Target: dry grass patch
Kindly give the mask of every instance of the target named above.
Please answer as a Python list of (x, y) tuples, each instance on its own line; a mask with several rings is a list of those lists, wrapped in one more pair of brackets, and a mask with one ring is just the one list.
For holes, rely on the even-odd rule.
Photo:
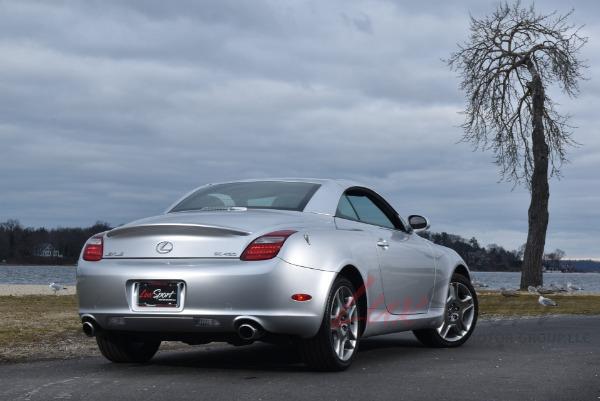
[(584, 295), (562, 294), (554, 294), (546, 296), (557, 302), (559, 306), (553, 307), (547, 307), (543, 306), (538, 303), (538, 295), (523, 293), (515, 297), (506, 297), (496, 292), (478, 292), (481, 317), (491, 316), (496, 317), (527, 316), (542, 316), (552, 314), (582, 314), (587, 315), (596, 314), (600, 314), (600, 295)]
[(60, 358), (78, 356), (89, 354), (97, 354), (95, 341), (84, 336), (81, 332), (81, 325), (77, 310), (77, 301), (75, 295), (61, 296), (6, 296), (0, 297), (0, 350), (0, 361), (10, 361), (26, 359)]

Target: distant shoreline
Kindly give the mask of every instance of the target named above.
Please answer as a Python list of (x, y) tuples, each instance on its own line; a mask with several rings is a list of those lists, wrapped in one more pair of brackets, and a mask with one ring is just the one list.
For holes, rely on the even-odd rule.
[[(77, 267), (77, 264), (56, 264), (22, 263), (0, 263), (0, 267), (39, 267), (61, 267), (72, 268)], [(469, 269), (473, 273), (521, 273), (521, 271), (509, 270), (481, 270)], [(565, 274), (578, 273), (600, 273), (600, 271), (589, 270), (585, 271), (571, 271), (565, 272), (553, 270), (548, 271), (544, 271), (543, 273), (561, 273)]]
[(4, 266), (17, 267), (77, 267), (77, 265), (75, 264), (49, 264), (29, 263), (31, 264), (21, 263), (16, 264), (10, 263), (0, 263), (0, 267)]

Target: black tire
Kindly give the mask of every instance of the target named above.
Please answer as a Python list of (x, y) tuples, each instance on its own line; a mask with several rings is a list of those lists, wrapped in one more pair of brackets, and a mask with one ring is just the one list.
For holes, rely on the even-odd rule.
[[(473, 302), (473, 310), (474, 312), (471, 324), (466, 334), (463, 335), (460, 339), (449, 341), (446, 339), (439, 333), (437, 328), (414, 330), (413, 332), (417, 339), (423, 344), (429, 347), (442, 348), (457, 347), (462, 345), (469, 339), (475, 328), (478, 315), (478, 301), (475, 289), (468, 278), (458, 273), (454, 273), (451, 280), (451, 283), (458, 283), (464, 285), (470, 292)], [(444, 314), (445, 319), (447, 318), (448, 308), (447, 304)]]
[(96, 340), (100, 351), (105, 358), (116, 363), (143, 363), (149, 361), (156, 353), (160, 345), (161, 341), (157, 340), (152, 340), (134, 337), (130, 335), (117, 333), (109, 333), (105, 332), (97, 335)]
[(357, 327), (355, 345), (349, 359), (344, 360), (339, 357), (334, 349), (331, 322), (332, 309), (334, 306), (334, 297), (340, 288), (345, 287), (349, 289), (351, 294), (355, 294), (356, 290), (351, 282), (344, 277), (337, 277), (333, 284), (328, 297), (322, 323), (318, 332), (313, 338), (300, 340), (299, 347), (301, 353), (306, 364), (312, 369), (320, 371), (342, 371), (348, 368), (351, 364), (358, 350), (359, 339), (360, 335), (360, 317), (358, 314), (358, 302), (356, 299), (356, 313), (357, 319), (355, 323)]

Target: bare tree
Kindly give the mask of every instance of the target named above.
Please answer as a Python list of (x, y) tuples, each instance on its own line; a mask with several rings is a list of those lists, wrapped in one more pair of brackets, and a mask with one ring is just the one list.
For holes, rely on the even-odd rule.
[(555, 268), (556, 270), (560, 270), (560, 263), (566, 254), (563, 250), (557, 248), (553, 253), (555, 258)]
[(567, 22), (573, 11), (561, 16), (555, 12), (547, 15), (537, 14), (533, 7), (523, 7), (519, 1), (513, 5), (501, 4), (491, 16), (478, 19), (471, 17), (469, 40), (453, 53), (448, 61), (449, 66), (461, 74), (461, 87), (467, 94), (463, 139), (475, 144), (476, 149), (492, 150), (504, 180), (527, 185), (532, 195), (528, 215), (528, 233), (522, 268), (521, 288), (543, 284), (542, 262), (548, 222), (549, 176), (560, 173), (560, 168), (566, 160), (566, 148), (573, 143), (567, 116), (559, 114), (545, 88), (556, 83), (569, 96), (576, 96), (583, 66), (578, 57), (579, 51), (588, 39), (580, 35), (579, 29)]
[(517, 259), (519, 259), (521, 261), (523, 260), (524, 252), (525, 252), (526, 244), (522, 244), (515, 252)]
[(555, 262), (556, 256), (554, 252), (549, 252), (551, 253), (544, 253), (542, 260), (543, 267), (544, 267), (549, 270), (552, 270), (553, 265), (555, 265)]

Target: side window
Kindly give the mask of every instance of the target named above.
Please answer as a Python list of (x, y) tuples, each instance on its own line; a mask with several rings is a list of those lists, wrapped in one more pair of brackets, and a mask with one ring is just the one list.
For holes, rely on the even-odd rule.
[(337, 207), (336, 216), (347, 219), (352, 220), (358, 221), (359, 219), (356, 213), (346, 195), (343, 195), (340, 200)]
[(362, 194), (360, 195), (348, 195), (346, 196), (351, 206), (358, 216), (358, 219), (362, 222), (389, 228), (395, 228), (394, 224), (378, 206), (367, 196)]

